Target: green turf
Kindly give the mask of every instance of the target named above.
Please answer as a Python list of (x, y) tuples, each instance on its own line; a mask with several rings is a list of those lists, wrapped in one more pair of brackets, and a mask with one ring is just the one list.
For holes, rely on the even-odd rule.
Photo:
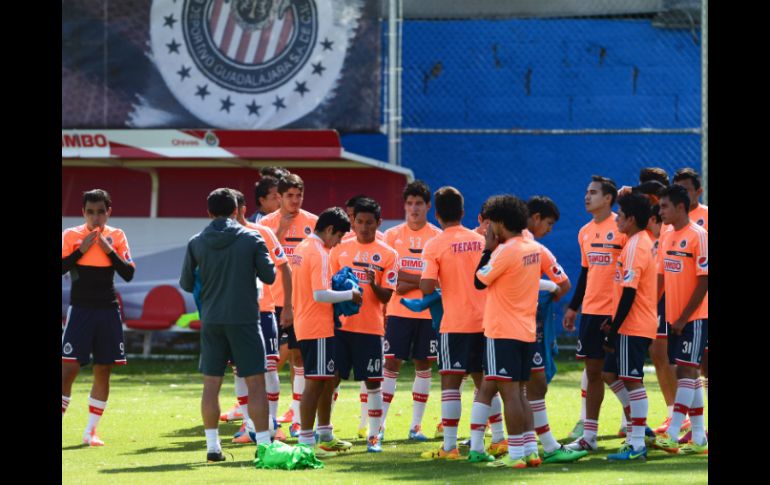
[[(651, 449), (647, 463), (608, 463), (605, 456), (619, 447), (622, 440), (616, 436), (620, 423), (620, 407), (611, 391), (607, 390), (601, 413), (598, 453), (568, 465), (544, 465), (534, 470), (490, 469), (481, 464), (424, 460), (419, 457), (420, 452), (438, 447), (440, 440), (417, 443), (405, 440), (411, 417), (411, 384), (414, 374), (413, 367), (405, 365), (401, 373), (396, 394), (388, 418), (388, 425), (382, 454), (367, 454), (364, 441), (355, 438), (359, 419), (359, 383), (343, 381), (333, 418), (336, 436), (354, 442), (354, 448), (344, 455), (327, 459), (323, 470), (273, 471), (257, 470), (252, 466), (255, 445), (236, 445), (229, 442), (239, 424), (222, 424), (219, 430), (227, 462), (209, 465), (205, 463), (206, 446), (200, 414), (201, 378), (196, 369), (197, 361), (153, 362), (133, 360), (128, 366), (117, 369), (113, 377), (109, 404), (98, 431), (108, 446), (88, 449), (79, 443), (87, 418), (87, 400), (91, 382), (90, 370), (86, 368), (75, 383), (71, 404), (62, 425), (62, 483), (124, 484), (181, 483), (188, 485), (203, 483), (251, 483), (271, 479), (278, 483), (356, 483), (365, 484), (401, 482), (442, 483), (508, 483), (591, 484), (708, 483), (708, 462), (706, 456), (675, 456)], [(582, 367), (576, 362), (559, 361), (559, 372), (552, 382), (546, 399), (551, 427), (557, 439), (565, 438), (578, 418), (580, 402), (579, 384)], [(645, 379), (650, 399), (649, 423), (654, 427), (664, 419), (666, 408), (654, 377), (647, 374)], [(426, 433), (431, 439), (440, 415), (440, 392), (436, 371), (424, 423)], [(463, 414), (459, 429), (461, 438), (467, 437), (472, 389), (467, 385), (463, 397)], [(220, 401), (224, 411), (234, 403), (232, 377), (226, 376)], [(282, 373), (280, 413), (286, 411), (290, 395), (287, 373)]]

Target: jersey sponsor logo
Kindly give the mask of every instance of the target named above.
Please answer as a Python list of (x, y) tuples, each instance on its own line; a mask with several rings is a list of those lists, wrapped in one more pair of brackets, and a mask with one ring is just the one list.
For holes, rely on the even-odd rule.
[(468, 252), (481, 252), (483, 249), (483, 244), (479, 241), (460, 241), (462, 242), (452, 243), (451, 246), (453, 254)]
[(681, 249), (682, 248), (685, 248), (687, 246), (687, 242), (686, 240), (682, 240), (679, 245)]
[(113, 238), (110, 236), (108, 236), (105, 238), (107, 242), (111, 245), (113, 244)]
[(289, 257), (294, 255), (296, 246), (292, 245), (284, 245), (283, 248), (286, 255), (289, 256)]
[(300, 266), (302, 262), (303, 258), (301, 255), (292, 255), (292, 256), (288, 258), (290, 263), (290, 264), (298, 266)]
[(674, 251), (670, 250), (666, 252), (667, 255), (685, 257), (691, 258), (693, 257), (693, 253)]
[(614, 244), (598, 243), (592, 243), (589, 247), (595, 248), (616, 249), (622, 249), (621, 245)]
[(123, 257), (125, 261), (129, 263), (133, 262), (133, 261), (128, 251), (126, 251), (123, 253)]
[(421, 254), (423, 250), (421, 249), (409, 248), (409, 252), (417, 254)]
[(589, 252), (587, 255), (589, 265), (597, 265), (606, 266), (611, 265), (612, 261), (612, 255), (608, 253), (594, 252)]
[(533, 357), (533, 363), (538, 366), (542, 364), (543, 363), (543, 359), (540, 353), (536, 351)]
[(615, 273), (614, 274), (614, 282), (618, 282), (619, 283), (621, 281), (620, 270), (616, 269)]
[(382, 266), (376, 265), (372, 263), (361, 262), (359, 261), (354, 261), (352, 264), (355, 266), (371, 269), (382, 272), (384, 269)]
[(522, 258), (523, 265), (526, 266), (534, 264), (539, 264), (540, 260), (540, 253), (536, 253), (532, 254), (524, 255)]
[(305, 225), (304, 232), (306, 235), (310, 235), (312, 231), (311, 227), (310, 226), (306, 226)]
[(378, 262), (381, 260), (381, 256), (379, 253), (375, 253), (372, 257), (372, 261), (374, 262)]
[(403, 257), (399, 259), (399, 265), (400, 269), (408, 269), (412, 270), (423, 271), (425, 267), (425, 261), (419, 258)]
[(606, 236), (606, 238), (608, 241), (612, 241), (614, 238), (614, 234), (613, 232), (609, 232)]
[(67, 355), (71, 354), (73, 350), (73, 349), (72, 345), (68, 342), (64, 345), (63, 349), (63, 353)]
[(551, 271), (555, 276), (559, 276), (563, 274), (563, 270), (561, 266), (557, 264), (551, 267)]
[(630, 270), (626, 270), (623, 274), (623, 281), (627, 283), (633, 281), (634, 277), (635, 277), (635, 273), (634, 271), (629, 269)]
[(702, 257), (699, 257), (697, 263), (700, 269), (704, 269), (704, 270), (708, 269), (708, 257), (704, 256), (700, 256)]
[(353, 273), (358, 279), (360, 284), (369, 284), (367, 273), (364, 271), (356, 269), (352, 269)]
[(278, 246), (274, 248), (273, 252), (276, 258), (282, 258), (284, 257), (284, 253), (281, 247), (279, 246)]
[(332, 372), (334, 372), (335, 368), (335, 364), (333, 359), (330, 359), (326, 367), (327, 367), (327, 371), (331, 373)]
[(702, 218), (698, 220), (697, 223), (699, 226), (703, 226), (705, 222)]
[(665, 271), (669, 272), (678, 273), (682, 271), (683, 266), (681, 261), (666, 258), (664, 261), (664, 267)]
[(389, 271), (386, 277), (389, 284), (394, 285), (397, 283), (397, 273), (394, 271)]

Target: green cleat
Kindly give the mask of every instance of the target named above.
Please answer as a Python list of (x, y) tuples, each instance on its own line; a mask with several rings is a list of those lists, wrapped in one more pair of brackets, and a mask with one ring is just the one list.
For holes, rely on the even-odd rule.
[(708, 440), (703, 445), (699, 445), (693, 442), (690, 442), (684, 445), (680, 449), (680, 453), (687, 454), (703, 454), (708, 455)]
[(492, 462), (496, 459), (491, 455), (485, 452), (470, 451), (468, 457), (468, 461), (473, 463), (482, 462)]
[(584, 422), (583, 420), (579, 420), (571, 431), (568, 436), (569, 439), (575, 440), (583, 436), (584, 430)]
[(318, 444), (318, 448), (322, 449), (328, 452), (335, 452), (346, 451), (352, 448), (352, 443), (335, 438), (332, 438), (332, 440), (326, 441), (320, 441)]
[(510, 457), (510, 455), (506, 455), (502, 458), (486, 464), (486, 466), (493, 467), (527, 468), (527, 463), (523, 457), (515, 460)]
[(674, 454), (678, 454), (680, 446), (677, 440), (670, 439), (667, 434), (659, 435), (656, 439), (654, 445), (655, 448)]
[(544, 451), (543, 460), (543, 464), (554, 463), (567, 463), (576, 461), (585, 456), (588, 455), (588, 451), (583, 450), (579, 451), (567, 449), (562, 445), (561, 447), (549, 453)]
[(525, 456), (524, 459), (528, 466), (533, 467), (537, 467), (541, 465), (542, 461), (537, 452), (534, 452), (530, 454)]

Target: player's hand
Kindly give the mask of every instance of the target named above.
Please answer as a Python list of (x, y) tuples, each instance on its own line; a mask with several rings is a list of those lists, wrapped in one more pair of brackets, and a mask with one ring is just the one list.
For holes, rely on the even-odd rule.
[(672, 324), (672, 331), (677, 335), (681, 335), (682, 332), (687, 322), (685, 321), (678, 320)]
[(352, 297), (353, 295), (352, 301), (357, 304), (362, 304), (363, 301), (362, 296), (360, 292), (354, 289), (353, 291), (352, 289)]
[(99, 232), (97, 241), (99, 245), (99, 246), (103, 251), (104, 253), (108, 255), (115, 250), (113, 248), (111, 245), (103, 235), (101, 232)]
[(614, 339), (613, 334), (609, 334), (604, 337), (602, 344), (602, 346), (603, 350), (608, 353), (613, 353), (615, 352), (614, 345), (610, 342), (614, 342)]
[(564, 329), (570, 332), (575, 331), (575, 324), (577, 313), (576, 311), (568, 308), (565, 313), (562, 324)]
[(294, 317), (293, 313), (293, 309), (289, 306), (284, 306), (284, 307), (281, 313), (280, 322), (280, 328), (284, 329), (292, 326)]
[(499, 243), (497, 236), (495, 235), (491, 222), (487, 227), (485, 235), (485, 250), (495, 250)]
[(84, 255), (96, 241), (96, 238), (101, 235), (96, 229), (86, 236), (83, 240), (79, 249)]
[(287, 215), (283, 215), (280, 219), (278, 228), (276, 232), (280, 232), (282, 233), (288, 230), (297, 214), (289, 214)]
[(632, 187), (630, 186), (622, 186), (618, 191), (618, 197), (628, 194), (630, 194), (632, 191)]
[(561, 287), (557, 286), (556, 291), (555, 289), (552, 293), (552, 301), (555, 302), (559, 301), (563, 295)]
[(368, 281), (372, 287), (373, 289), (376, 284), (376, 275), (373, 269), (368, 267), (365, 271), (367, 278)]

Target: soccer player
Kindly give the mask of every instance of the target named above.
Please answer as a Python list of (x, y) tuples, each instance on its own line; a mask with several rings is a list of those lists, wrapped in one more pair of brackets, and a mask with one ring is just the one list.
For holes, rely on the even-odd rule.
[(259, 320), (258, 290), (255, 275), (267, 285), (275, 281), (275, 268), (263, 239), (257, 232), (245, 229), (234, 220), (237, 206), (235, 198), (230, 189), (220, 188), (211, 192), (207, 201), (209, 215), (213, 220), (204, 230), (189, 240), (179, 282), (184, 291), (193, 292), (197, 269), (200, 280), (201, 353), (199, 368), (204, 377), (201, 409), (208, 450), (207, 457), (208, 462), (225, 461), (218, 435), (219, 393), (227, 364), (230, 359), (237, 368), (238, 375), (244, 378), (248, 391), (248, 415), (254, 423), (256, 444), (270, 443), (268, 407), (265, 385), (265, 351)]
[[(354, 212), (354, 208), (357, 201), (368, 197), (363, 194), (359, 194), (348, 199), (345, 204), (345, 209), (348, 216), (351, 221), (353, 221), (355, 217)], [(355, 239), (356, 237), (355, 231), (352, 228), (343, 238), (343, 242), (350, 239)], [(377, 229), (376, 235), (377, 240), (384, 240), (384, 233), (378, 230)]]
[(690, 196), (682, 185), (674, 184), (663, 192), (660, 201), (660, 214), (664, 224), (672, 224), (673, 228), (662, 235), (658, 251), (658, 292), (666, 291), (666, 317), (671, 329), (670, 341), (678, 380), (673, 417), (666, 434), (658, 436), (655, 445), (671, 453), (678, 453), (680, 446), (677, 440), (681, 425), (685, 417), (689, 413), (692, 426), (692, 442), (681, 447), (683, 452), (708, 454), (708, 444), (705, 432), (703, 412), (704, 401), (701, 382), (698, 373), (708, 336), (708, 233), (704, 228), (689, 219)]
[(406, 221), (385, 231), (385, 242), (398, 252), (398, 284), (396, 290), (398, 297), (391, 300), (386, 307), (387, 323), (385, 334), (385, 364), (383, 388), (383, 429), (385, 429), (388, 411), (394, 397), (398, 375), (403, 362), (411, 358), (415, 366), (415, 377), (412, 387), (412, 421), (409, 428), (408, 439), (420, 441), (428, 440), (422, 431), (422, 422), (429, 397), (432, 379), (431, 363), (437, 359), (438, 336), (433, 328), (429, 310), (414, 313), (399, 302), (401, 298), (422, 298), (419, 284), (424, 265), (422, 254), (426, 243), (441, 233), (440, 229), (427, 221), (427, 214), (431, 207), (431, 194), (428, 186), (419, 179), (407, 184), (402, 193)]
[(490, 221), (489, 221), (487, 213), (487, 206), (485, 201), (482, 206), (477, 217), (478, 225), (474, 230), (474, 231), (483, 236), (486, 236), (486, 232)]
[[(470, 374), (478, 388), (481, 382), (482, 355), (484, 350), (483, 322), (485, 293), (475, 289), (471, 276), (480, 261), (485, 239), (473, 231), (462, 226), (461, 222), (464, 212), (462, 195), (455, 187), (444, 186), (437, 190), (434, 195), (437, 219), (444, 231), (429, 240), (423, 249), (424, 268), (419, 287), (424, 295), (431, 295), (440, 283), (444, 311), (439, 330), (440, 336), (440, 349), (439, 353), (442, 396), (441, 414), (443, 427), (443, 444), (438, 450), (425, 452), (421, 456), (425, 458), (450, 459), (460, 459), (457, 443), (457, 430), (462, 411), (460, 385), (465, 374)], [(485, 457), (482, 432), (481, 443), (481, 455)], [(475, 461), (475, 455), (470, 458)]]
[[(304, 197), (304, 183), (298, 175), (290, 174), (279, 180), (278, 191), (281, 197), (281, 205), (280, 209), (266, 216), (260, 221), (262, 225), (269, 227), (276, 235), (290, 261), (296, 246), (313, 232), (318, 216), (301, 209)], [(276, 303), (275, 312), (281, 328), (288, 334), (288, 346), (291, 352), (291, 356), (294, 373), (293, 385), (292, 418), (290, 433), (292, 437), (297, 437), (300, 427), (299, 405), (305, 382), (302, 357), (292, 325), (293, 319), (293, 312), (291, 307), (280, 306), (284, 300), (281, 273), (276, 277), (276, 282), (271, 288), (271, 292)]]
[[(474, 278), (476, 289), (487, 288), (483, 325), (485, 339), (483, 368), (484, 378), (473, 405), (471, 416), (471, 453), (482, 454), (483, 433), (490, 410), (491, 398), (499, 392), (505, 407), (504, 415), (508, 434), (508, 454), (501, 459), (488, 463), (488, 466), (522, 468), (540, 465), (534, 428), (533, 414), (526, 396), (525, 385), (529, 379), (536, 336), (536, 313), (541, 267), (542, 246), (533, 240), (522, 237), (522, 231), (527, 227), (527, 205), (514, 195), (492, 196), (488, 201), (488, 214), (491, 222), (485, 240), (484, 251)], [(492, 457), (483, 455), (482, 461), (489, 461)]]
[(252, 223), (258, 223), (264, 217), (280, 208), (281, 198), (277, 191), (279, 179), (266, 175), (261, 177), (259, 181), (255, 184), (254, 192), (257, 209), (247, 220)]
[[(329, 250), (335, 247), (350, 228), (350, 223), (344, 211), (337, 206), (323, 211), (316, 222), (314, 232), (297, 246), (291, 261), (292, 267), (292, 303), (296, 313), (295, 324), (296, 337), (305, 363), (306, 380), (300, 403), (301, 429), (298, 435), (298, 443), (314, 447), (317, 457), (329, 457), (351, 448), (351, 443), (334, 438), (331, 422), (331, 406), (339, 360), (337, 356), (333, 307), (333, 303), (347, 301), (362, 303), (362, 296), (357, 290), (335, 291), (331, 289), (331, 273)], [(314, 426), (317, 414), (319, 442), (315, 447)]]
[(106, 407), (109, 394), (109, 382), (112, 366), (126, 364), (120, 311), (114, 285), (115, 271), (127, 282), (133, 279), (135, 268), (124, 231), (107, 225), (112, 210), (110, 196), (105, 190), (95, 189), (83, 193), (83, 214), (85, 221), (83, 225), (65, 229), (62, 234), (62, 274), (69, 272), (72, 278), (70, 305), (62, 338), (62, 420), (70, 402), (72, 386), (81, 366), (89, 365), (93, 353), (93, 382), (89, 398), (89, 418), (82, 441), (90, 446), (103, 446), (103, 442), (96, 433), (96, 428)]
[[(604, 386), (602, 371), (605, 355), (602, 345), (604, 335), (600, 327), (612, 315), (612, 287), (616, 262), (627, 237), (618, 231), (612, 207), (617, 197), (616, 184), (611, 179), (600, 176), (593, 176), (585, 195), (586, 210), (593, 216), (592, 220), (581, 228), (578, 235), (578, 242), (581, 249), (581, 273), (576, 290), (563, 319), (563, 325), (566, 330), (573, 332), (578, 308), (582, 305), (582, 314), (577, 351), (577, 359), (584, 359), (587, 380), (586, 415), (582, 436), (566, 446), (571, 449), (593, 451), (597, 450), (598, 417), (604, 396)], [(627, 393), (621, 383), (612, 388), (624, 409), (628, 406)]]
[(331, 274), (335, 274), (344, 267), (350, 267), (358, 278), (363, 292), (363, 303), (357, 314), (339, 317), (342, 326), (335, 330), (336, 346), (336, 363), (340, 378), (348, 379), (352, 369), (355, 381), (366, 381), (369, 423), (367, 452), (381, 452), (380, 431), (383, 413), (382, 408), (383, 401), (381, 385), (383, 378), (383, 346), (384, 324), (383, 311), (397, 285), (397, 252), (383, 242), (376, 239), (376, 232), (382, 221), (380, 205), (371, 198), (358, 199), (355, 205), (353, 227), (357, 238), (345, 241), (330, 251)]
[(650, 199), (640, 193), (631, 193), (618, 198), (619, 211), (617, 220), (618, 230), (629, 238), (617, 260), (614, 282), (613, 305), (613, 318), (603, 325), (606, 334), (605, 343), (606, 357), (603, 371), (605, 382), (613, 383), (620, 379), (629, 395), (631, 431), (619, 452), (608, 456), (608, 460), (646, 460), (647, 450), (644, 442), (648, 407), (648, 399), (643, 383), (643, 367), (648, 348), (655, 338), (657, 330), (657, 281), (652, 239), (646, 229), (651, 215)]

